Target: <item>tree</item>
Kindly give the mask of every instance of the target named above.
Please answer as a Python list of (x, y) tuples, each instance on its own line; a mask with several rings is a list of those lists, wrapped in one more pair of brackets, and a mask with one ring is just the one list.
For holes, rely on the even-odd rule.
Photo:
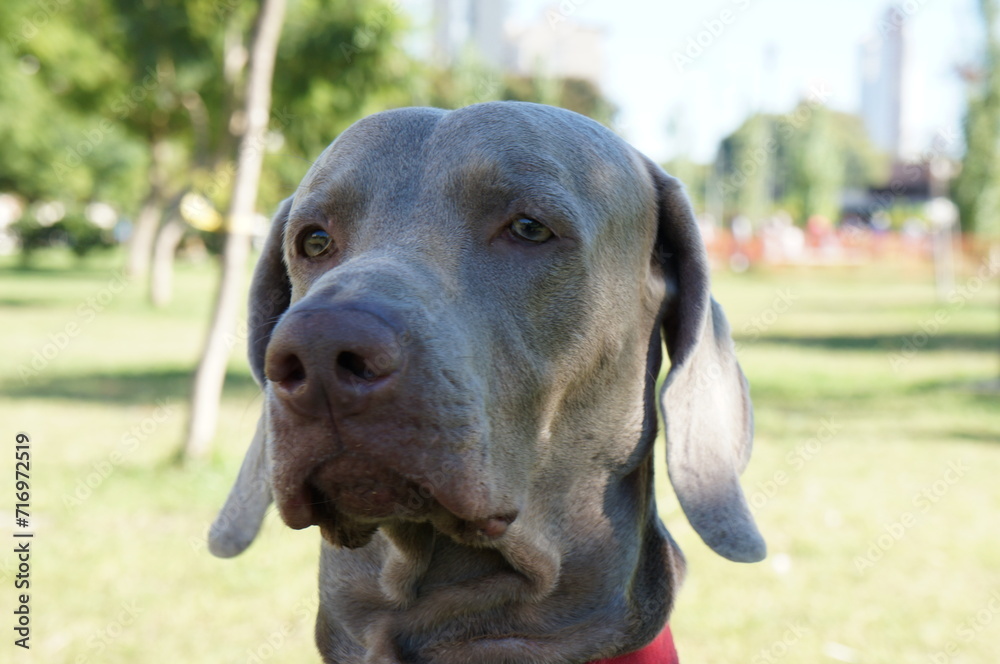
[[(329, 0), (304, 0), (296, 4), (277, 47), (278, 73), (268, 85), (275, 110), (268, 124), (268, 109), (256, 110), (256, 116), (247, 108), (236, 109), (228, 125), (248, 127), (250, 117), (263, 118), (264, 125), (254, 127), (255, 137), (241, 137), (240, 162), (235, 168), (219, 167), (209, 183), (194, 184), (192, 189), (216, 202), (221, 199), (218, 175), (235, 170), (237, 180), (229, 206), (230, 212), (223, 261), (223, 275), (209, 335), (195, 379), (190, 423), (178, 458), (193, 458), (205, 455), (214, 432), (235, 314), (242, 297), (242, 275), (248, 251), (248, 210), (255, 210), (256, 188), (252, 197), (239, 181), (247, 166), (260, 172), (260, 159), (271, 175), (260, 185), (260, 197), (268, 209), (293, 192), (313, 159), (336, 135), (372, 107), (403, 105), (410, 99), (403, 83), (413, 63), (395, 43), (403, 21), (394, 6), (383, 2), (340, 3)], [(285, 149), (268, 154), (274, 141)], [(253, 86), (247, 86), (246, 97), (249, 104)]]
[(838, 218), (840, 209), (840, 196), (846, 175), (844, 150), (835, 140), (831, 126), (832, 122), (831, 111), (821, 106), (816, 108), (810, 122), (806, 123), (797, 140), (792, 142), (791, 157), (792, 163), (789, 195), (805, 219), (813, 215), (820, 215), (834, 221)]
[(602, 95), (601, 91), (591, 81), (575, 78), (566, 78), (550, 80), (538, 77), (518, 76), (509, 75), (503, 77), (503, 85), (499, 97), (504, 100), (527, 101), (556, 105), (589, 117), (608, 126), (613, 123), (617, 110), (616, 106)]
[(106, 50), (99, 36), (78, 27), (106, 20), (103, 3), (63, 3), (56, 6), (0, 2), (0, 34), (5, 35), (0, 48), (0, 138), (0, 191), (14, 192), (31, 202), (57, 201), (64, 205), (68, 215), (81, 212), (87, 203), (95, 201), (111, 202), (122, 208), (137, 204), (142, 187), (141, 175), (149, 158), (143, 144), (119, 126), (106, 111), (128, 88), (121, 83), (125, 76), (120, 62)]
[(715, 169), (719, 177), (719, 190), (726, 210), (746, 214), (757, 222), (775, 206), (784, 208), (801, 221), (816, 213), (835, 219), (839, 213), (840, 193), (847, 186), (863, 187), (880, 178), (885, 172), (885, 159), (872, 147), (857, 116), (832, 111), (819, 103), (804, 101), (785, 115), (757, 114), (747, 119), (740, 127), (721, 142), (716, 159)]
[(499, 100), (532, 102), (558, 106), (587, 116), (607, 126), (613, 124), (618, 108), (605, 97), (597, 85), (585, 79), (522, 75), (502, 72), (484, 62), (475, 47), (470, 45), (449, 65), (421, 64), (414, 67), (412, 77), (416, 82), (412, 92), (412, 103), (451, 109), (460, 108), (472, 104)]
[[(397, 5), (379, 0), (346, 3), (335, 0), (300, 0), (289, 7), (277, 54), (278, 74), (272, 83), (272, 114), (262, 149), (267, 177), (259, 183), (260, 208), (271, 209), (294, 189), (309, 165), (319, 152), (350, 124), (370, 110), (411, 104), (406, 79), (415, 66), (398, 42), (404, 22)], [(208, 71), (216, 71), (214, 62), (230, 63), (213, 78), (226, 81), (227, 91), (204, 97), (185, 91), (184, 102), (193, 130), (192, 160), (177, 199), (190, 192), (202, 203), (196, 214), (212, 214), (229, 206), (230, 186), (235, 173), (234, 146), (243, 124), (243, 113), (237, 106), (244, 62), (240, 28), (249, 22), (233, 12), (244, 5), (232, 5), (226, 20), (233, 19), (237, 28), (226, 27), (227, 38), (213, 47), (218, 56), (202, 66)], [(173, 215), (163, 220), (156, 241), (150, 291), (154, 301), (169, 299), (173, 255), (179, 242), (193, 231), (184, 221), (191, 215)]]
[[(210, 65), (215, 61), (231, 62), (231, 54), (219, 52), (228, 41), (221, 35), (214, 13), (216, 5), (202, 0), (148, 0), (140, 13), (128, 0), (104, 0), (108, 14), (90, 27), (120, 63), (127, 88), (110, 109), (118, 123), (148, 146), (149, 161), (143, 199), (134, 220), (127, 254), (126, 271), (133, 277), (145, 278), (149, 270), (150, 259), (164, 209), (183, 187), (190, 171), (195, 137), (215, 137), (226, 151), (227, 132), (199, 131), (197, 111), (192, 105), (217, 107), (225, 104), (229, 80)], [(231, 27), (237, 23), (230, 18), (224, 25)]]
[[(995, 0), (979, 0), (985, 31), (985, 46), (981, 68), (967, 70), (965, 78), (969, 83), (970, 94), (964, 125), (966, 152), (962, 161), (962, 168), (955, 184), (954, 193), (959, 212), (960, 223), (963, 231), (983, 235), (995, 241), (1000, 237), (1000, 146), (1000, 35), (1000, 4)], [(994, 390), (1000, 389), (1000, 377), (991, 383)]]
[(781, 157), (779, 150), (786, 147), (776, 134), (776, 117), (764, 114), (755, 114), (747, 119), (740, 127), (721, 142), (716, 159), (716, 167), (719, 177), (717, 181), (725, 210), (745, 215), (758, 224), (771, 210), (771, 203), (778, 193), (774, 188), (774, 175)]
[(965, 77), (969, 85), (969, 97), (964, 124), (966, 151), (962, 161), (962, 168), (953, 188), (963, 231), (983, 234), (995, 237), (1000, 236), (1000, 39), (998, 35), (1000, 11), (997, 0), (980, 0), (980, 7), (985, 28), (985, 44), (982, 66), (966, 69)]
[(271, 106), (271, 87), (278, 44), (285, 13), (285, 0), (262, 0), (254, 28), (249, 54), (250, 58), (242, 119), (245, 129), (240, 141), (235, 180), (228, 218), (229, 222), (219, 288), (206, 344), (196, 373), (191, 400), (191, 413), (182, 454), (186, 457), (201, 457), (207, 451), (217, 423), (218, 409), (229, 351), (227, 340), (234, 332), (239, 304), (242, 299), (245, 267), (249, 254), (251, 233)]
[(746, 139), (741, 151), (745, 156), (738, 162), (743, 182), (736, 193), (737, 209), (756, 223), (761, 222), (771, 212), (774, 194), (773, 187), (773, 175), (776, 143), (772, 140), (773, 126), (766, 116), (758, 115), (747, 121)]

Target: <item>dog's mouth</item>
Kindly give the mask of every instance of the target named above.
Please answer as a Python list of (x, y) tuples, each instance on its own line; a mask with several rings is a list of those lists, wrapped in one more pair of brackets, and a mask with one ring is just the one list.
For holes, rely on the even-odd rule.
[(317, 496), (327, 498), (318, 505), (326, 509), (332, 506), (338, 511), (360, 519), (382, 520), (389, 518), (418, 518), (430, 509), (432, 500), (427, 490), (392, 469), (359, 455), (341, 454), (336, 458), (321, 465), (306, 482), (307, 489)]
[(422, 519), (433, 509), (433, 498), (418, 483), (404, 477), (400, 473), (360, 455), (345, 453), (320, 464), (297, 486), (278, 498), (279, 509), (284, 520), (291, 528), (300, 529), (315, 525), (319, 527), (324, 538), (331, 543), (349, 547), (364, 546), (382, 521), (394, 519)]
[(288, 492), (278, 492), (277, 500), (280, 512), (287, 525), (296, 530), (317, 525), (324, 539), (332, 544), (352, 548), (366, 545), (380, 525), (392, 521), (432, 522), (436, 528), (458, 540), (483, 544), (500, 538), (517, 515), (516, 510), (502, 510), (495, 514), (484, 514), (466, 501), (456, 497), (465, 493), (462, 489), (448, 486), (436, 486), (432, 483), (409, 477), (364, 455), (345, 453), (322, 463), (311, 472), (301, 485)]

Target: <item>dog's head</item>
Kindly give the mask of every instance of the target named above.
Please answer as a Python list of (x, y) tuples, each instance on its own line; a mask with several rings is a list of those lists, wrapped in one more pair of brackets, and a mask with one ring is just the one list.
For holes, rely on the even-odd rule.
[[(752, 410), (725, 318), (710, 294), (706, 254), (681, 185), (602, 126), (568, 111), (523, 103), (488, 103), (453, 111), (405, 109), (380, 113), (354, 124), (324, 152), (277, 214), (256, 271), (250, 299), (250, 364), (266, 395), (265, 414), (230, 498), (210, 534), (210, 546), (218, 556), (237, 555), (253, 540), (273, 493), (283, 520), (294, 529), (318, 524), (328, 542), (348, 547), (364, 546), (379, 527), (405, 523), (429, 524), (457, 542), (476, 547), (495, 546), (519, 532), (542, 531), (551, 539), (579, 527), (566, 521), (576, 512), (587, 529), (623, 506), (608, 496), (608, 486), (630, 475), (649, 455), (656, 428), (653, 388), (665, 342), (671, 365), (659, 395), (666, 436), (670, 477), (686, 516), (707, 544), (732, 561), (756, 561), (765, 553), (738, 482), (752, 448)], [(567, 505), (589, 491), (605, 497), (590, 504)]]

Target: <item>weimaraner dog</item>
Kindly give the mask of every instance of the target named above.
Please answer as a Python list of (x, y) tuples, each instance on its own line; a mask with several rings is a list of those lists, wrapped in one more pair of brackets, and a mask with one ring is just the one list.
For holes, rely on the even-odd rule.
[(733, 561), (761, 561), (766, 551), (737, 480), (752, 451), (752, 408), (723, 312), (710, 295), (706, 253), (682, 185), (604, 127), (573, 112), (535, 104), (496, 101), (453, 111), (414, 107), (383, 112), (356, 122), (322, 154), (277, 214), (255, 273), (250, 298), (250, 364), (265, 396), (264, 414), (231, 494), (210, 533), (211, 551), (223, 558), (238, 554), (251, 543), (273, 498), (285, 523), (295, 530), (318, 524), (323, 538), (316, 637), (325, 662), (344, 664), (550, 664), (590, 662), (640, 650), (663, 630), (685, 570), (683, 556), (658, 518), (654, 497), (655, 386), (665, 344), (671, 366), (658, 396), (664, 422), (669, 476), (688, 520), (710, 548)]

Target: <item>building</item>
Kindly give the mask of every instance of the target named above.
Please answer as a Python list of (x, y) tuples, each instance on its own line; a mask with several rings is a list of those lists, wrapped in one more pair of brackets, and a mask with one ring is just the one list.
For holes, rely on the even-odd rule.
[(509, 0), (433, 0), (433, 57), (437, 63), (446, 66), (473, 51), (483, 64), (508, 74), (583, 79), (600, 88), (603, 79), (605, 34), (602, 28), (582, 24), (572, 16), (576, 6), (571, 2), (551, 5), (530, 21), (517, 22), (509, 20)]
[(485, 65), (500, 70), (507, 70), (511, 61), (510, 44), (505, 32), (509, 7), (509, 0), (433, 0), (433, 14), (432, 19), (434, 38), (433, 52), (435, 61), (442, 65), (450, 64), (462, 56), (470, 46)]
[(909, 68), (906, 14), (899, 7), (890, 7), (879, 21), (876, 30), (861, 43), (861, 114), (870, 137), (876, 146), (896, 159), (905, 158), (913, 154), (913, 133), (910, 121), (911, 111), (907, 106), (911, 82)]
[(539, 75), (546, 77), (582, 79), (601, 89), (604, 72), (604, 50), (605, 32), (602, 27), (586, 25), (574, 19), (566, 7), (574, 7), (570, 2), (557, 5), (551, 5), (532, 21), (519, 25), (512, 25), (508, 35), (512, 48), (513, 59), (510, 67), (513, 72), (524, 76)]

